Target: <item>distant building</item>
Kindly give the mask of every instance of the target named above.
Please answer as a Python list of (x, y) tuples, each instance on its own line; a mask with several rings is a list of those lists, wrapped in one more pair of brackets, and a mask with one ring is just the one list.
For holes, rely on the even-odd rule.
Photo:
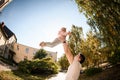
[(38, 49), (27, 46), (23, 45), (24, 44), (15, 43), (14, 46), (14, 51), (16, 54), (13, 58), (17, 63), (24, 60), (25, 59), (32, 60), (33, 58), (33, 57), (38, 50)]
[(51, 57), (56, 63), (57, 61), (57, 52), (45, 51), (48, 53), (47, 57)]
[[(32, 60), (35, 54), (39, 49), (30, 47), (22, 44), (16, 43), (14, 45), (14, 51), (16, 54), (13, 58), (17, 63), (24, 60), (25, 59)], [(48, 53), (47, 57), (51, 57), (54, 61), (57, 61), (57, 53), (55, 52), (45, 51)]]
[(0, 0), (0, 13), (3, 9), (4, 7), (5, 9), (5, 5), (6, 6), (13, 0)]
[[(6, 25), (3, 24), (5, 23), (0, 23), (0, 56), (2, 56), (8, 59), (15, 61), (16, 63), (20, 63), (19, 62), (24, 60), (25, 59), (32, 60), (35, 54), (39, 49), (33, 48), (32, 47), (17, 43), (17, 39), (15, 35), (12, 31), (8, 29)], [(57, 53), (56, 52), (46, 51), (48, 53), (47, 57), (51, 57), (56, 63), (57, 60)]]

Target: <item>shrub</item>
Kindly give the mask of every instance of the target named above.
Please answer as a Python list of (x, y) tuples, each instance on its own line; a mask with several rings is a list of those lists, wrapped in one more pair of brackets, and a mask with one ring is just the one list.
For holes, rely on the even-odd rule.
[(29, 62), (26, 58), (26, 60), (22, 61), (18, 64), (19, 70), (24, 73), (31, 73), (30, 68), (29, 70), (30, 60)]
[(40, 59), (45, 58), (47, 56), (47, 52), (43, 49), (39, 49), (41, 50), (37, 51), (34, 57), (34, 59), (38, 59), (36, 58)]
[(27, 60), (19, 63), (19, 69), (24, 72), (28, 73), (37, 74), (53, 74), (58, 73), (58, 68), (57, 64), (53, 62), (50, 58), (45, 58), (41, 59), (36, 59), (31, 61), (27, 61)]
[(114, 51), (110, 57), (108, 57), (108, 61), (112, 64), (114, 65), (118, 63), (119, 61), (120, 63), (120, 50), (116, 50), (115, 53)]
[(91, 76), (97, 73), (102, 72), (102, 68), (90, 68), (86, 70), (85, 69), (85, 73), (87, 76)]
[(58, 61), (59, 66), (60, 64), (61, 70), (67, 70), (69, 65), (69, 63), (65, 55), (63, 55)]

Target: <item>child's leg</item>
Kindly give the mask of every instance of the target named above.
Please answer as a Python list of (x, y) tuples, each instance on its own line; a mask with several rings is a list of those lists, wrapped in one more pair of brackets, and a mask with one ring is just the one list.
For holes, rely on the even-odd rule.
[(51, 47), (53, 47), (61, 43), (61, 41), (57, 38), (52, 42), (44, 42), (45, 44), (45, 46), (53, 48)]

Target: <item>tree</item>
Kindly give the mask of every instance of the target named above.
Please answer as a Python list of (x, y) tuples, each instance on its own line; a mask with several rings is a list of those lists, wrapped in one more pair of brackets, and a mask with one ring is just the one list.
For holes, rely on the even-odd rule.
[(90, 30), (87, 34), (87, 37), (85, 42), (86, 44), (87, 49), (83, 48), (83, 50), (87, 50), (87, 56), (89, 65), (94, 67), (95, 66), (99, 66), (99, 61), (100, 63), (102, 58), (102, 54), (99, 50), (101, 49), (101, 44), (99, 39), (95, 36), (97, 34), (95, 34), (91, 31)]
[(94, 32), (90, 31), (88, 32), (86, 38), (83, 37), (83, 35), (82, 28), (80, 27), (76, 27), (78, 26), (73, 25), (71, 30), (71, 34), (68, 41), (70, 48), (71, 52), (72, 50), (73, 55), (75, 55), (79, 53), (80, 52), (85, 55), (86, 59), (84, 64), (82, 65), (89, 67), (91, 67), (98, 66), (100, 62), (102, 62), (103, 59), (104, 61), (103, 55), (100, 51), (101, 47), (101, 43), (98, 37), (96, 37), (96, 34)]
[[(120, 44), (120, 19), (119, 15), (120, 17), (120, 1), (118, 0), (75, 0), (78, 5), (78, 7), (81, 13), (82, 11), (88, 19), (87, 23), (88, 21), (88, 23), (94, 31), (98, 33), (98, 31), (101, 36), (102, 41), (106, 43), (106, 46), (103, 47), (108, 47), (112, 50), (111, 51), (110, 53), (115, 55), (119, 55), (115, 53), (120, 53), (120, 48), (119, 50)], [(117, 60), (120, 61), (120, 59)]]
[(67, 70), (69, 65), (69, 63), (65, 55), (65, 53), (58, 61), (59, 65), (61, 66), (61, 70)]
[(68, 41), (70, 48), (70, 49), (74, 56), (75, 55), (77, 54), (82, 51), (80, 49), (81, 44), (80, 46), (81, 42), (82, 44), (83, 32), (81, 27), (78, 27), (74, 25), (72, 25), (71, 34)]
[(41, 50), (37, 51), (34, 57), (34, 59), (38, 59), (37, 58), (41, 59), (46, 57), (47, 55), (46, 51), (43, 49), (39, 49)]

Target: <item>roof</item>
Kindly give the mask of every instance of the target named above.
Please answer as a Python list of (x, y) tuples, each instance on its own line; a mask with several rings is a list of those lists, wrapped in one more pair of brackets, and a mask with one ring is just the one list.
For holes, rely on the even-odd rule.
[(5, 25), (2, 26), (2, 24), (0, 24), (0, 28), (4, 36), (7, 40), (14, 35), (16, 37), (14, 33)]
[(0, 0), (0, 12), (1, 12), (3, 8), (9, 4), (12, 0)]

